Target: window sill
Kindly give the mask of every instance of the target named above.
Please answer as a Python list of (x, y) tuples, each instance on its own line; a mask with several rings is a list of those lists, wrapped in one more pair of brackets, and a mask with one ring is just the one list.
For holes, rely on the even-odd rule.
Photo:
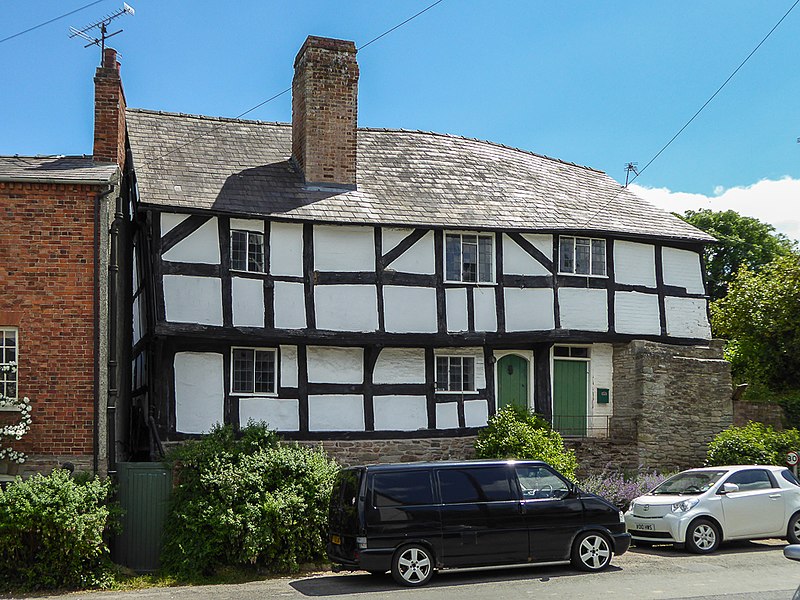
[(580, 277), (584, 278), (605, 279), (609, 279), (608, 275), (584, 274), (571, 273), (565, 272), (558, 272), (557, 275), (561, 276)]
[(1, 407), (0, 408), (0, 413), (5, 412), (21, 412), (21, 408), (14, 406), (3, 406)]
[(230, 397), (247, 398), (274, 398), (278, 397), (278, 392), (251, 393), (235, 392), (230, 392)]
[(498, 282), (468, 282), (460, 281), (444, 280), (444, 284), (454, 286), (454, 285), (463, 286), (488, 287), (494, 287), (498, 285)]
[(435, 394), (440, 395), (477, 395), (480, 393), (477, 391), (448, 391), (436, 390)]

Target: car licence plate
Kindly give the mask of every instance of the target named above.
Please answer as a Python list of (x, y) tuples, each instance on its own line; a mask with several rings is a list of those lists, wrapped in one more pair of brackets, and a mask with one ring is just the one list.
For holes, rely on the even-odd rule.
[(656, 525), (647, 523), (648, 524), (639, 523), (635, 524), (635, 529), (638, 530), (651, 531), (655, 531), (655, 526)]
[(339, 535), (333, 535), (332, 534), (331, 539), (332, 544), (337, 545), (341, 545), (341, 539)]

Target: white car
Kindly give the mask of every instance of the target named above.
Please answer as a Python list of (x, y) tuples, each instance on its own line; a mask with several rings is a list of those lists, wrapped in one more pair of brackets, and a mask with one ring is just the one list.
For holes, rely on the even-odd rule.
[(750, 465), (700, 468), (684, 471), (667, 479), (649, 493), (635, 499), (625, 514), (626, 525), (635, 545), (649, 545), (661, 543), (684, 544), (688, 551), (701, 554), (714, 552), (722, 541), (767, 538), (784, 538), (793, 544), (800, 543), (800, 483), (791, 471), (783, 467)]

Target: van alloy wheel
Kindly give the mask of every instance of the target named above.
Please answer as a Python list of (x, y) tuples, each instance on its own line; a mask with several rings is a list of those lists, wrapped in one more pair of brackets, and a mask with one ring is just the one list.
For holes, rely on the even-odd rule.
[(427, 583), (430, 579), (433, 573), (433, 557), (431, 552), (426, 548), (420, 545), (412, 544), (403, 547), (398, 550), (395, 555), (392, 564), (392, 574), (395, 580), (402, 585), (411, 586), (421, 586)]
[(577, 538), (573, 547), (573, 551), (572, 562), (575, 567), (587, 571), (598, 571), (607, 567), (610, 563), (612, 555), (611, 547), (607, 538), (602, 534), (593, 532), (589, 532), (582, 535)]

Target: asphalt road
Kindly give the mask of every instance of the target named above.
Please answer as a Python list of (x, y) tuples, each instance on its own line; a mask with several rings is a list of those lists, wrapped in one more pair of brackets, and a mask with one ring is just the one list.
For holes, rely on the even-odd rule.
[(649, 549), (632, 548), (627, 554), (615, 558), (608, 571), (592, 574), (577, 572), (567, 567), (527, 567), (495, 570), (445, 572), (437, 574), (428, 586), (418, 589), (400, 588), (389, 576), (377, 577), (362, 573), (321, 574), (300, 578), (282, 578), (236, 585), (148, 589), (124, 593), (81, 593), (64, 596), (62, 600), (225, 600), (295, 599), (345, 596), (354, 600), (364, 600), (389, 597), (407, 600), (424, 599), (493, 600), (548, 599), (573, 600), (613, 598), (622, 599), (789, 600), (800, 581), (800, 563), (783, 558), (784, 542), (775, 540), (724, 545), (721, 551), (709, 556), (693, 556), (668, 547)]

